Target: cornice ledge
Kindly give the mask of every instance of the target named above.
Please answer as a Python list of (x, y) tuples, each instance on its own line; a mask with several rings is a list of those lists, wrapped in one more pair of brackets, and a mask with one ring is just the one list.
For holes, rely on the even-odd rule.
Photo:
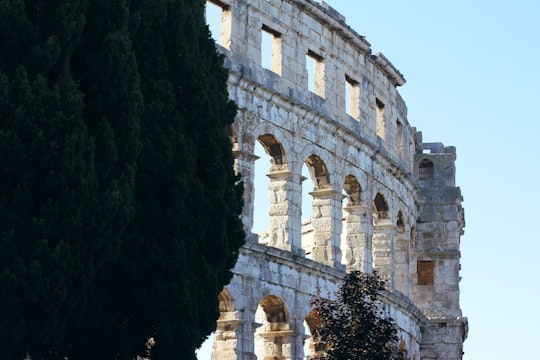
[(399, 71), (382, 53), (379, 52), (371, 56), (372, 59), (379, 68), (388, 75), (389, 78), (392, 82), (394, 86), (400, 86), (404, 85), (406, 81), (402, 74)]

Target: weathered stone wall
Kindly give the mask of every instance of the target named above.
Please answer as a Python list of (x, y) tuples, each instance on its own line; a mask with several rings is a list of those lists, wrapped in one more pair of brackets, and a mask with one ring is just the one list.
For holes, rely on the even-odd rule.
[[(240, 109), (231, 131), (237, 172), (242, 175), (245, 187), (243, 222), (249, 238), (233, 271), (235, 276), (220, 298), (222, 313), (215, 336), (213, 359), (300, 359), (304, 358), (304, 342), (309, 343), (310, 308), (308, 302), (317, 287), (331, 296), (347, 270), (378, 271), (386, 278), (388, 288), (384, 295), (388, 314), (396, 319), (401, 329), (401, 348), (405, 359), (460, 359), (467, 326), (459, 306), (459, 243), (464, 224), (460, 190), (455, 185), (455, 149), (438, 143), (423, 144), (420, 133), (408, 123), (406, 106), (396, 89), (406, 82), (397, 69), (381, 54), (372, 54), (369, 43), (346, 25), (345, 18), (327, 5), (307, 0), (211, 0), (222, 9), (220, 49), (226, 56), (225, 66), (230, 70), (229, 93)], [(269, 226), (264, 236), (253, 234), (255, 147), (258, 141), (270, 157), (268, 168), (269, 188), (256, 191), (267, 191), (270, 199)], [(302, 167), (305, 163), (309, 169), (314, 189), (308, 189), (310, 197), (303, 196)], [(303, 225), (301, 205), (309, 197), (314, 211), (310, 220)], [(271, 51), (264, 52), (262, 36), (271, 37)], [(312, 62), (315, 67), (310, 71), (305, 67)], [(261, 58), (268, 53), (271, 59)]]

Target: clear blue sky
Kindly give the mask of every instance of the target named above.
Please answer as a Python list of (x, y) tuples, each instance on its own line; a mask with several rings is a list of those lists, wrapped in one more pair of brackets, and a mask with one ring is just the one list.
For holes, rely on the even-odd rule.
[(539, 266), (540, 238), (536, 224), (540, 217), (536, 209), (540, 203), (540, 171), (539, 167), (540, 119), (536, 107), (540, 102), (540, 0), (462, 0), (448, 1), (426, 0), (390, 0), (372, 1), (350, 0), (328, 0), (327, 3), (346, 16), (348, 24), (371, 43), (373, 51), (384, 53), (408, 80), (400, 91), (408, 107), (408, 121), (421, 131), (425, 142), (440, 142), (457, 147), (457, 185), (461, 187), (464, 200), (466, 227), (461, 243), (462, 257), (461, 306), (470, 323), (469, 335), (464, 348), (464, 360), (540, 359), (540, 352), (536, 349), (540, 319), (540, 271)]
[(397, 67), (408, 82), (399, 90), (408, 107), (408, 121), (423, 133), (423, 142), (439, 142), (457, 147), (457, 184), (463, 190), (466, 221), (465, 235), (461, 239), (462, 260), (461, 303), (464, 315), (469, 318), (470, 330), (465, 345), (464, 360), (540, 359), (540, 351), (536, 348), (540, 318), (540, 237), (535, 227), (540, 215), (536, 210), (540, 203), (540, 171), (539, 167), (540, 119), (535, 106), (540, 103), (540, 5), (538, 0), (462, 0), (448, 1), (426, 0), (386, 0), (374, 1), (352, 0), (326, 0), (328, 4), (346, 16), (348, 24), (371, 43), (373, 52), (381, 52)]

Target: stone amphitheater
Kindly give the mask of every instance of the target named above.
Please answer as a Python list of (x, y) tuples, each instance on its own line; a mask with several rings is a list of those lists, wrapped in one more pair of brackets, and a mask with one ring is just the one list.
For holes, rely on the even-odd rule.
[[(460, 239), (465, 224), (461, 192), (455, 184), (455, 148), (438, 143), (424, 143), (420, 132), (409, 124), (406, 105), (396, 88), (406, 83), (404, 77), (382, 53), (372, 54), (370, 44), (346, 24), (345, 17), (321, 1), (301, 0), (208, 0), (207, 5), (218, 9), (220, 14), (218, 49), (226, 56), (225, 65), (230, 73), (228, 83), (230, 96), (240, 108), (231, 130), (236, 171), (242, 176), (245, 187), (243, 221), (248, 237), (233, 271), (234, 277), (220, 295), (220, 317), (213, 337), (212, 360), (307, 359), (313, 350), (310, 344), (310, 327), (314, 319), (308, 301), (318, 286), (324, 294), (333, 294), (348, 270), (370, 272), (375, 269), (385, 277), (387, 289), (381, 293), (386, 313), (399, 324), (400, 356), (404, 359), (461, 359), (468, 326), (459, 305), (460, 259)], [(255, 191), (266, 192), (269, 199), (268, 229), (260, 234), (253, 233)], [(255, 144), (261, 144), (270, 161), (256, 166), (265, 168), (269, 180), (267, 189), (254, 188)], [(302, 220), (302, 202), (310, 200), (312, 211), (311, 218)], [(301, 170), (306, 164), (313, 187), (308, 189)]]

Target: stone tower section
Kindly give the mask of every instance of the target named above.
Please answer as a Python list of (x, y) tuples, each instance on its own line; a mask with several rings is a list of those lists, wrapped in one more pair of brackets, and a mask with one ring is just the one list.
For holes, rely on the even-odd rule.
[[(231, 283), (226, 286), (219, 298), (221, 314), (213, 338), (212, 360), (302, 360), (312, 354), (311, 331), (317, 322), (308, 301), (317, 288), (331, 297), (348, 271), (378, 272), (384, 276), (387, 287), (382, 293), (387, 315), (395, 319), (400, 328), (400, 354), (403, 359), (417, 360), (424, 359), (456, 360), (462, 358), (462, 346), (467, 334), (467, 320), (461, 316), (459, 303), (460, 239), (464, 225), (460, 190), (455, 185), (455, 149), (438, 143), (422, 143), (421, 133), (409, 124), (406, 105), (397, 89), (405, 83), (404, 77), (382, 53), (372, 54), (370, 43), (348, 26), (345, 17), (323, 2), (303, 0), (208, 0), (206, 6), (217, 12), (218, 50), (225, 55), (225, 65), (229, 71), (229, 93), (240, 109), (230, 130), (237, 174), (242, 175), (245, 191), (242, 219), (248, 238), (240, 253)], [(256, 211), (255, 192), (269, 198), (269, 209), (264, 212)], [(268, 228), (256, 233), (252, 226), (257, 217), (266, 217)], [(264, 171), (269, 185), (255, 184), (255, 171)], [(255, 155), (255, 146), (260, 144), (266, 155), (263, 159)], [(311, 215), (302, 213), (308, 206)]]
[[(413, 275), (413, 285), (415, 289), (412, 293), (415, 304), (431, 319), (431, 323), (425, 330), (425, 339), (422, 350), (425, 358), (460, 358), (461, 352), (459, 344), (467, 334), (467, 323), (462, 321), (459, 303), (460, 238), (463, 233), (464, 223), (464, 211), (461, 205), (462, 198), (460, 188), (455, 186), (455, 172), (456, 148), (446, 147), (441, 143), (420, 143), (415, 159), (419, 181), (421, 206), (417, 224), (417, 234), (412, 244), (413, 250), (411, 258), (416, 265), (416, 276)], [(442, 344), (441, 339), (445, 340)]]

